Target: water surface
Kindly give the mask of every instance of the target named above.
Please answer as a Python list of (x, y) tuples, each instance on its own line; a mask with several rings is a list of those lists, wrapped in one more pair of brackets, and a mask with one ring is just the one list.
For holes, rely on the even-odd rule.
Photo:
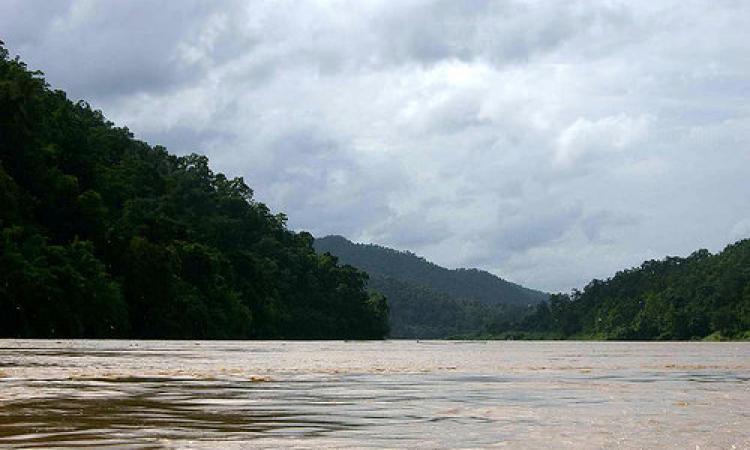
[(225, 448), (299, 447), (372, 448), (498, 448), (750, 448), (750, 343), (473, 342), (431, 341), (339, 342), (293, 342), (29, 340), (0, 340), (0, 447)]

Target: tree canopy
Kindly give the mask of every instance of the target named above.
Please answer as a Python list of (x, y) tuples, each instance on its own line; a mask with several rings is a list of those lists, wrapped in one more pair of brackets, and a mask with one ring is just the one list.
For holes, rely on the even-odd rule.
[(593, 280), (581, 291), (574, 290), (571, 294), (555, 294), (546, 302), (539, 304), (532, 313), (520, 322), (501, 324), (490, 330), (496, 335), (510, 337), (594, 338), (624, 340), (682, 340), (704, 338), (750, 338), (750, 238), (728, 246), (720, 253), (714, 255), (706, 250), (699, 250), (685, 258), (675, 257), (646, 261), (639, 267), (621, 271), (608, 280)]
[(179, 156), (137, 140), (127, 128), (116, 126), (84, 101), (71, 102), (63, 91), (50, 89), (40, 72), (31, 71), (17, 58), (11, 58), (0, 42), (0, 336), (13, 337), (256, 338), (380, 338), (387, 334), (387, 304), (383, 297), (366, 291), (367, 275), (351, 266), (340, 265), (335, 257), (314, 253), (311, 234), (287, 230), (285, 215), (272, 213), (267, 206), (253, 198), (253, 192), (243, 180), (211, 171), (207, 157), (195, 154)]

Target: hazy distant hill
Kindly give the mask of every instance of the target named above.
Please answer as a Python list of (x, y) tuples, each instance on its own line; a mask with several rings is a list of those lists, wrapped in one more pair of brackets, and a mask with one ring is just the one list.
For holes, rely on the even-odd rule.
[(531, 306), (547, 299), (547, 294), (509, 282), (487, 272), (474, 269), (448, 269), (430, 262), (410, 252), (403, 252), (376, 245), (354, 243), (341, 236), (328, 236), (314, 240), (314, 248), (321, 253), (327, 252), (338, 257), (341, 263), (352, 265), (367, 272), (370, 276), (369, 287), (387, 296), (391, 311), (390, 315), (391, 337), (437, 338), (460, 334), (477, 334), (518, 317)]
[(343, 237), (334, 235), (316, 239), (313, 244), (317, 251), (330, 253), (338, 257), (342, 263), (351, 265), (366, 271), (371, 275), (383, 275), (402, 281), (422, 285), (455, 298), (474, 299), (486, 304), (528, 305), (537, 303), (546, 299), (548, 295), (542, 292), (526, 288), (517, 284), (506, 281), (488, 272), (475, 269), (446, 269), (410, 252), (399, 251), (378, 245), (354, 243)]

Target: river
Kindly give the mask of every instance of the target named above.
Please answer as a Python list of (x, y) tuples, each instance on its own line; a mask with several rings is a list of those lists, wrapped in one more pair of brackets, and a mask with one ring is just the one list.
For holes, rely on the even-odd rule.
[(151, 448), (467, 448), (750, 448), (750, 343), (679, 343), (455, 341), (309, 342), (269, 341), (178, 341), (0, 340), (0, 448), (66, 447)]

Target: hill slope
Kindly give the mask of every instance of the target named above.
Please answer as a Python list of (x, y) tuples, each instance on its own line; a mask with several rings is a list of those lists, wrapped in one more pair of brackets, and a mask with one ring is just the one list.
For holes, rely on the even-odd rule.
[(272, 214), (265, 205), (253, 199), (253, 192), (241, 178), (230, 179), (209, 169), (207, 157), (196, 155), (179, 157), (135, 139), (126, 128), (118, 128), (83, 102), (69, 102), (64, 92), (50, 90), (39, 72), (30, 72), (20, 60), (11, 58), (0, 42), (0, 337), (246, 338), (378, 338), (387, 333), (387, 308), (382, 296), (370, 296), (365, 289), (366, 276), (355, 269), (338, 265), (335, 258), (315, 253), (309, 233), (294, 233), (286, 228), (284, 214)]
[(524, 333), (541, 333), (551, 337), (593, 337), (605, 339), (678, 340), (712, 337), (750, 338), (750, 240), (744, 240), (728, 246), (720, 253), (713, 255), (706, 250), (698, 250), (686, 258), (672, 257), (644, 262), (641, 266), (619, 272), (608, 280), (593, 280), (580, 292), (574, 291), (572, 295), (559, 294), (551, 296), (550, 301), (539, 304), (535, 312), (520, 323), (497, 327), (493, 331), (498, 334), (514, 334), (514, 330)]
[(328, 252), (338, 257), (342, 263), (349, 264), (365, 271), (371, 275), (382, 275), (401, 281), (429, 287), (433, 290), (455, 298), (473, 299), (489, 305), (499, 304), (524, 306), (546, 300), (547, 294), (509, 282), (487, 272), (475, 269), (448, 269), (437, 265), (409, 252), (403, 252), (376, 245), (354, 243), (341, 236), (328, 236), (315, 239), (314, 246), (318, 252)]
[(376, 245), (356, 244), (340, 236), (329, 236), (314, 240), (314, 246), (318, 252), (334, 254), (342, 263), (349, 264), (367, 272), (370, 278), (367, 286), (387, 297), (390, 310), (391, 337), (410, 338), (443, 338), (456, 335), (475, 335), (525, 314), (529, 305), (534, 305), (547, 298), (547, 294), (522, 287), (506, 281), (486, 272), (473, 269), (450, 270), (436, 265), (411, 253), (398, 251)]

